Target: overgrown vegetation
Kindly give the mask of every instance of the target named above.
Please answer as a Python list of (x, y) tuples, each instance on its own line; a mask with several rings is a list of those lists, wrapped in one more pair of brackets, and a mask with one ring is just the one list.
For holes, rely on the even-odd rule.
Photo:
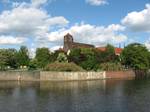
[(148, 70), (150, 67), (150, 59), (149, 61), (150, 57), (150, 54), (147, 48), (143, 45), (138, 43), (133, 43), (135, 44), (131, 44), (124, 48), (124, 49), (122, 53), (122, 62), (125, 66), (126, 64), (126, 67), (131, 68), (135, 70)]
[(44, 70), (49, 71), (64, 71), (68, 72), (75, 71), (73, 72), (78, 71), (84, 71), (84, 69), (83, 69), (79, 66), (74, 63), (70, 62), (72, 63), (68, 63), (64, 62), (66, 63), (54, 62), (56, 63), (52, 63), (46, 66)]
[(115, 54), (115, 50), (113, 46), (111, 45), (107, 45), (105, 51), (102, 51), (97, 49), (91, 48), (93, 49), (85, 48), (79, 48), (71, 49), (70, 52), (66, 53), (62, 50), (58, 50), (54, 52), (52, 52), (47, 48), (37, 48), (34, 58), (30, 58), (28, 49), (24, 46), (21, 46), (19, 50), (13, 49), (0, 49), (0, 70), (18, 69), (39, 70), (60, 71), (99, 71), (103, 70), (110, 71), (117, 71), (127, 69), (142, 70), (147, 71), (150, 67), (150, 53), (146, 48), (145, 46), (141, 44), (135, 43), (136, 44), (131, 44), (125, 47), (121, 55), (121, 56)]

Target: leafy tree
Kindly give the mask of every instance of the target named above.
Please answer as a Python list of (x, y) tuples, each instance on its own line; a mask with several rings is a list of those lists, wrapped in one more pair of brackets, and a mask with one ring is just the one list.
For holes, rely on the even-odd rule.
[(36, 53), (35, 60), (36, 58), (37, 62), (39, 68), (43, 68), (49, 63), (50, 57), (50, 52), (48, 48), (37, 48)]
[(28, 50), (26, 46), (21, 46), (19, 50), (17, 55), (18, 65), (21, 66), (28, 66), (30, 60), (29, 55), (29, 54)]
[(96, 67), (99, 62), (97, 60), (96, 55), (94, 49), (86, 48), (79, 48), (81, 49), (77, 48), (76, 49), (72, 49), (69, 56), (70, 61), (71, 61), (81, 66), (83, 69), (88, 70), (95, 70)]
[(149, 53), (145, 46), (141, 44), (137, 43), (132, 43), (134, 44), (130, 44), (126, 47), (124, 49), (122, 53), (122, 57), (123, 63), (124, 64), (129, 67), (136, 70), (147, 70), (149, 67), (149, 63), (150, 65), (149, 60)]
[(106, 46), (106, 51), (104, 53), (104, 61), (106, 62), (110, 62), (111, 60), (111, 62), (115, 61), (116, 57), (115, 52), (115, 50), (114, 46), (113, 46), (109, 44)]
[(3, 70), (4, 70), (7, 64), (7, 59), (8, 59), (6, 54), (6, 50), (2, 49), (0, 51), (0, 69)]
[(6, 52), (7, 57), (6, 55), (7, 59), (8, 57), (7, 62), (7, 66), (8, 66), (15, 69), (18, 68), (18, 64), (17, 55), (17, 50), (15, 49), (7, 49)]
[(38, 68), (37, 61), (36, 59), (32, 59), (31, 61), (30, 59), (29, 66), (29, 70), (36, 70)]
[(75, 62), (73, 63), (79, 64), (82, 59), (81, 56), (82, 58), (81, 53), (81, 49), (79, 48), (73, 48), (75, 49), (71, 49), (70, 52), (70, 53), (68, 57), (70, 62)]
[(57, 58), (57, 62), (64, 62), (64, 63), (68, 62), (67, 56), (63, 53), (59, 53), (58, 57)]
[(58, 50), (54, 52), (51, 52), (50, 55), (50, 63), (56, 62), (58, 57), (60, 53), (61, 53), (65, 54), (63, 53), (65, 52)]
[(0, 61), (1, 59), (0, 64), (0, 68), (3, 69), (9, 66), (11, 68), (17, 68), (17, 50), (13, 49), (1, 49), (0, 52)]

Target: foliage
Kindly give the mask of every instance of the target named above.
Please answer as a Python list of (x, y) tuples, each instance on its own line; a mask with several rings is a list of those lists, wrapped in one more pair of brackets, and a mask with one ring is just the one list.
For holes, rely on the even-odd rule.
[(29, 58), (29, 54), (28, 50), (26, 46), (21, 46), (17, 54), (17, 59), (19, 67), (20, 66), (28, 66), (30, 59)]
[(38, 68), (37, 61), (36, 59), (31, 59), (33, 60), (30, 60), (29, 64), (28, 68), (29, 66), (29, 70), (36, 70)]
[(123, 68), (121, 64), (120, 63), (116, 63), (109, 62), (105, 63), (101, 63), (99, 67), (101, 69), (99, 70), (112, 71), (118, 71), (123, 70)]
[(0, 52), (0, 61), (1, 59), (0, 64), (0, 69), (3, 69), (1, 70), (6, 69), (6, 67), (15, 68), (13, 69), (17, 68), (17, 51), (14, 49), (1, 49)]
[(94, 70), (99, 62), (97, 60), (96, 55), (94, 49), (88, 48), (79, 48), (81, 49), (78, 48), (76, 49), (72, 49), (69, 56), (70, 61), (75, 63), (80, 66), (84, 69), (89, 71), (90, 70)]
[(81, 53), (81, 49), (79, 48), (73, 48), (75, 49), (71, 49), (70, 52), (69, 56), (68, 57), (70, 62), (75, 62), (73, 63), (79, 64), (82, 59)]
[(109, 44), (106, 46), (106, 51), (102, 52), (101, 51), (101, 56), (102, 60), (101, 61), (102, 63), (111, 62), (116, 62), (117, 61), (118, 62), (119, 61), (118, 56), (115, 55), (115, 50), (114, 46), (113, 46)]
[(7, 52), (8, 61), (7, 62), (7, 66), (8, 66), (15, 69), (18, 68), (18, 64), (17, 55), (17, 50), (13, 49), (8, 49)]
[(134, 69), (143, 70), (144, 70), (148, 69), (150, 64), (149, 61), (149, 53), (145, 46), (142, 45), (137, 43), (133, 43), (135, 44), (131, 44), (126, 47), (125, 48), (122, 53), (122, 58), (123, 64)]
[(49, 71), (68, 71), (66, 72), (75, 71), (84, 71), (82, 68), (74, 63), (64, 63), (54, 62), (56, 63), (52, 63), (46, 66), (44, 70)]
[(64, 63), (68, 62), (67, 56), (63, 53), (59, 53), (58, 57), (57, 58), (57, 62), (61, 62), (62, 63), (63, 62)]
[(37, 64), (39, 68), (43, 68), (49, 63), (50, 59), (50, 52), (48, 48), (37, 48), (36, 53), (35, 59), (37, 60)]
[(4, 70), (6, 65), (7, 65), (7, 62), (8, 58), (4, 49), (1, 49), (0, 52), (0, 69), (3, 70)]

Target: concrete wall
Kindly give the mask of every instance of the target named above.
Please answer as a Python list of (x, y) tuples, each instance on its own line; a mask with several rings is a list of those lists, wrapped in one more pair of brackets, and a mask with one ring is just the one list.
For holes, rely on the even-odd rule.
[(38, 71), (2, 71), (4, 72), (0, 72), (0, 80), (13, 80), (11, 81), (15, 80), (13, 81), (18, 80), (22, 80), (33, 81), (41, 79), (40, 78), (40, 72)]
[(94, 80), (110, 78), (131, 78), (135, 77), (135, 76), (134, 72), (130, 71), (126, 71), (110, 72), (52, 72), (40, 71), (42, 72), (38, 71), (3, 71), (5, 72), (0, 72), (0, 80), (15, 80), (32, 81), (63, 81), (80, 80)]
[(52, 81), (60, 81), (75, 80), (90, 80), (99, 79), (103, 79), (107, 78), (105, 76), (105, 72), (41, 72), (40, 75), (41, 73), (40, 79), (41, 81), (45, 80)]
[(107, 71), (106, 74), (107, 79), (108, 78), (112, 78), (110, 79), (115, 78), (120, 78), (118, 79), (125, 78), (135, 78), (135, 74), (134, 71), (130, 70), (126, 71)]

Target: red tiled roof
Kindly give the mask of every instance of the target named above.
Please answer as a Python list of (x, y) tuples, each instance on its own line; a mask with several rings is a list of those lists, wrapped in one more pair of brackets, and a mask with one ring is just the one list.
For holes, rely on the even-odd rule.
[(97, 49), (104, 52), (105, 50), (106, 52), (106, 47), (99, 47), (95, 48)]
[[(115, 53), (116, 55), (120, 55), (123, 49), (121, 48), (115, 48)], [(106, 52), (106, 47), (99, 47), (95, 48), (97, 49), (104, 52), (105, 50)]]
[(122, 54), (120, 53), (124, 50), (121, 48), (115, 48), (115, 54)]

